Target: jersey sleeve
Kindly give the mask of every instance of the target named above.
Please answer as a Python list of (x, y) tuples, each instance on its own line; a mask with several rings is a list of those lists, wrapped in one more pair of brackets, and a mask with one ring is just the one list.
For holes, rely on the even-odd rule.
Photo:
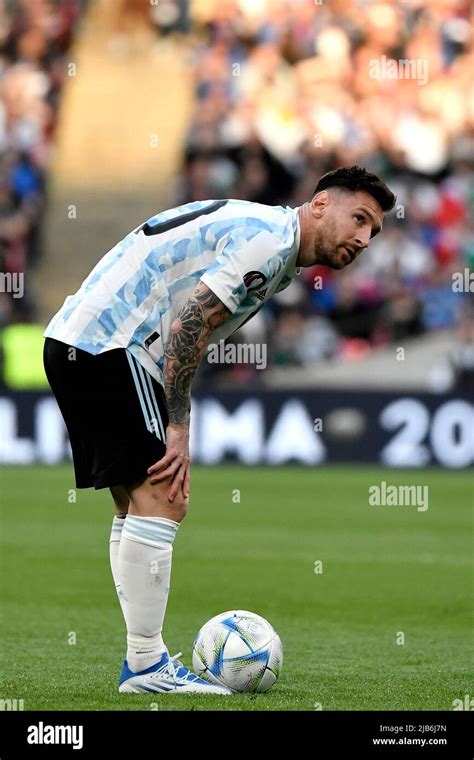
[(215, 261), (200, 278), (231, 312), (235, 312), (250, 291), (256, 291), (267, 286), (270, 280), (277, 275), (286, 264), (290, 253), (279, 238), (267, 230), (256, 228), (249, 234), (248, 230), (244, 233), (241, 229), (237, 228), (222, 237), (217, 246), (217, 255)]

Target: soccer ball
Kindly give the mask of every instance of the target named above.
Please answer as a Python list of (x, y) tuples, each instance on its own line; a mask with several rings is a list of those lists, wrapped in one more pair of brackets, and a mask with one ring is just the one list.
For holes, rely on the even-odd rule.
[(239, 692), (266, 692), (277, 680), (281, 671), (283, 660), (283, 652), (280, 638), (267, 620), (257, 614), (242, 610), (224, 612), (210, 619), (199, 631), (194, 642), (192, 655), (194, 672), (201, 677), (213, 683), (226, 686), (232, 690)]

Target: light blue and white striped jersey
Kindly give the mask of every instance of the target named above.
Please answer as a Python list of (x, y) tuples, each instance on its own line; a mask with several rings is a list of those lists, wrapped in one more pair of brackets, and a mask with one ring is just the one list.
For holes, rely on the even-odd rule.
[(274, 293), (287, 287), (299, 271), (296, 267), (300, 238), (298, 208), (268, 206), (241, 200), (230, 199), (194, 202), (161, 212), (135, 229), (103, 256), (75, 294), (69, 295), (43, 334), (95, 355), (116, 348), (126, 348), (161, 384), (163, 380), (164, 349), (169, 337), (171, 324), (201, 279), (233, 313), (213, 334), (212, 341), (216, 342), (230, 335)]

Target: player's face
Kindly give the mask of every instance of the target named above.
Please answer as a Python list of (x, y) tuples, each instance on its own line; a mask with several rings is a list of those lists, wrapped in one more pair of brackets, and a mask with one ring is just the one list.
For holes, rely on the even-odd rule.
[(381, 230), (383, 218), (383, 212), (378, 202), (367, 193), (362, 191), (353, 193), (337, 191), (333, 192), (324, 191), (311, 200), (310, 209), (314, 233), (313, 243), (314, 251), (314, 263), (323, 264), (335, 269), (341, 269), (353, 262), (367, 247), (371, 238)]

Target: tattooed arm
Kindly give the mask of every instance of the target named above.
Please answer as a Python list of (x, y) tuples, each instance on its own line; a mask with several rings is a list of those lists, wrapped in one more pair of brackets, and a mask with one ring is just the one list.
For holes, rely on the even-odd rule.
[(164, 376), (166, 396), (170, 423), (179, 424), (189, 424), (189, 417), (191, 384), (206, 347), (210, 334), (221, 325), (231, 313), (210, 289), (204, 283), (200, 283), (171, 325), (171, 335), (165, 350)]
[(165, 349), (164, 373), (165, 389), (169, 418), (169, 424), (167, 430), (167, 448), (166, 455), (148, 470), (152, 484), (173, 477), (168, 498), (172, 502), (181, 487), (185, 499), (189, 494), (189, 420), (191, 384), (204, 353), (211, 333), (221, 325), (231, 313), (218, 298), (204, 283), (200, 282), (171, 325), (171, 334)]

